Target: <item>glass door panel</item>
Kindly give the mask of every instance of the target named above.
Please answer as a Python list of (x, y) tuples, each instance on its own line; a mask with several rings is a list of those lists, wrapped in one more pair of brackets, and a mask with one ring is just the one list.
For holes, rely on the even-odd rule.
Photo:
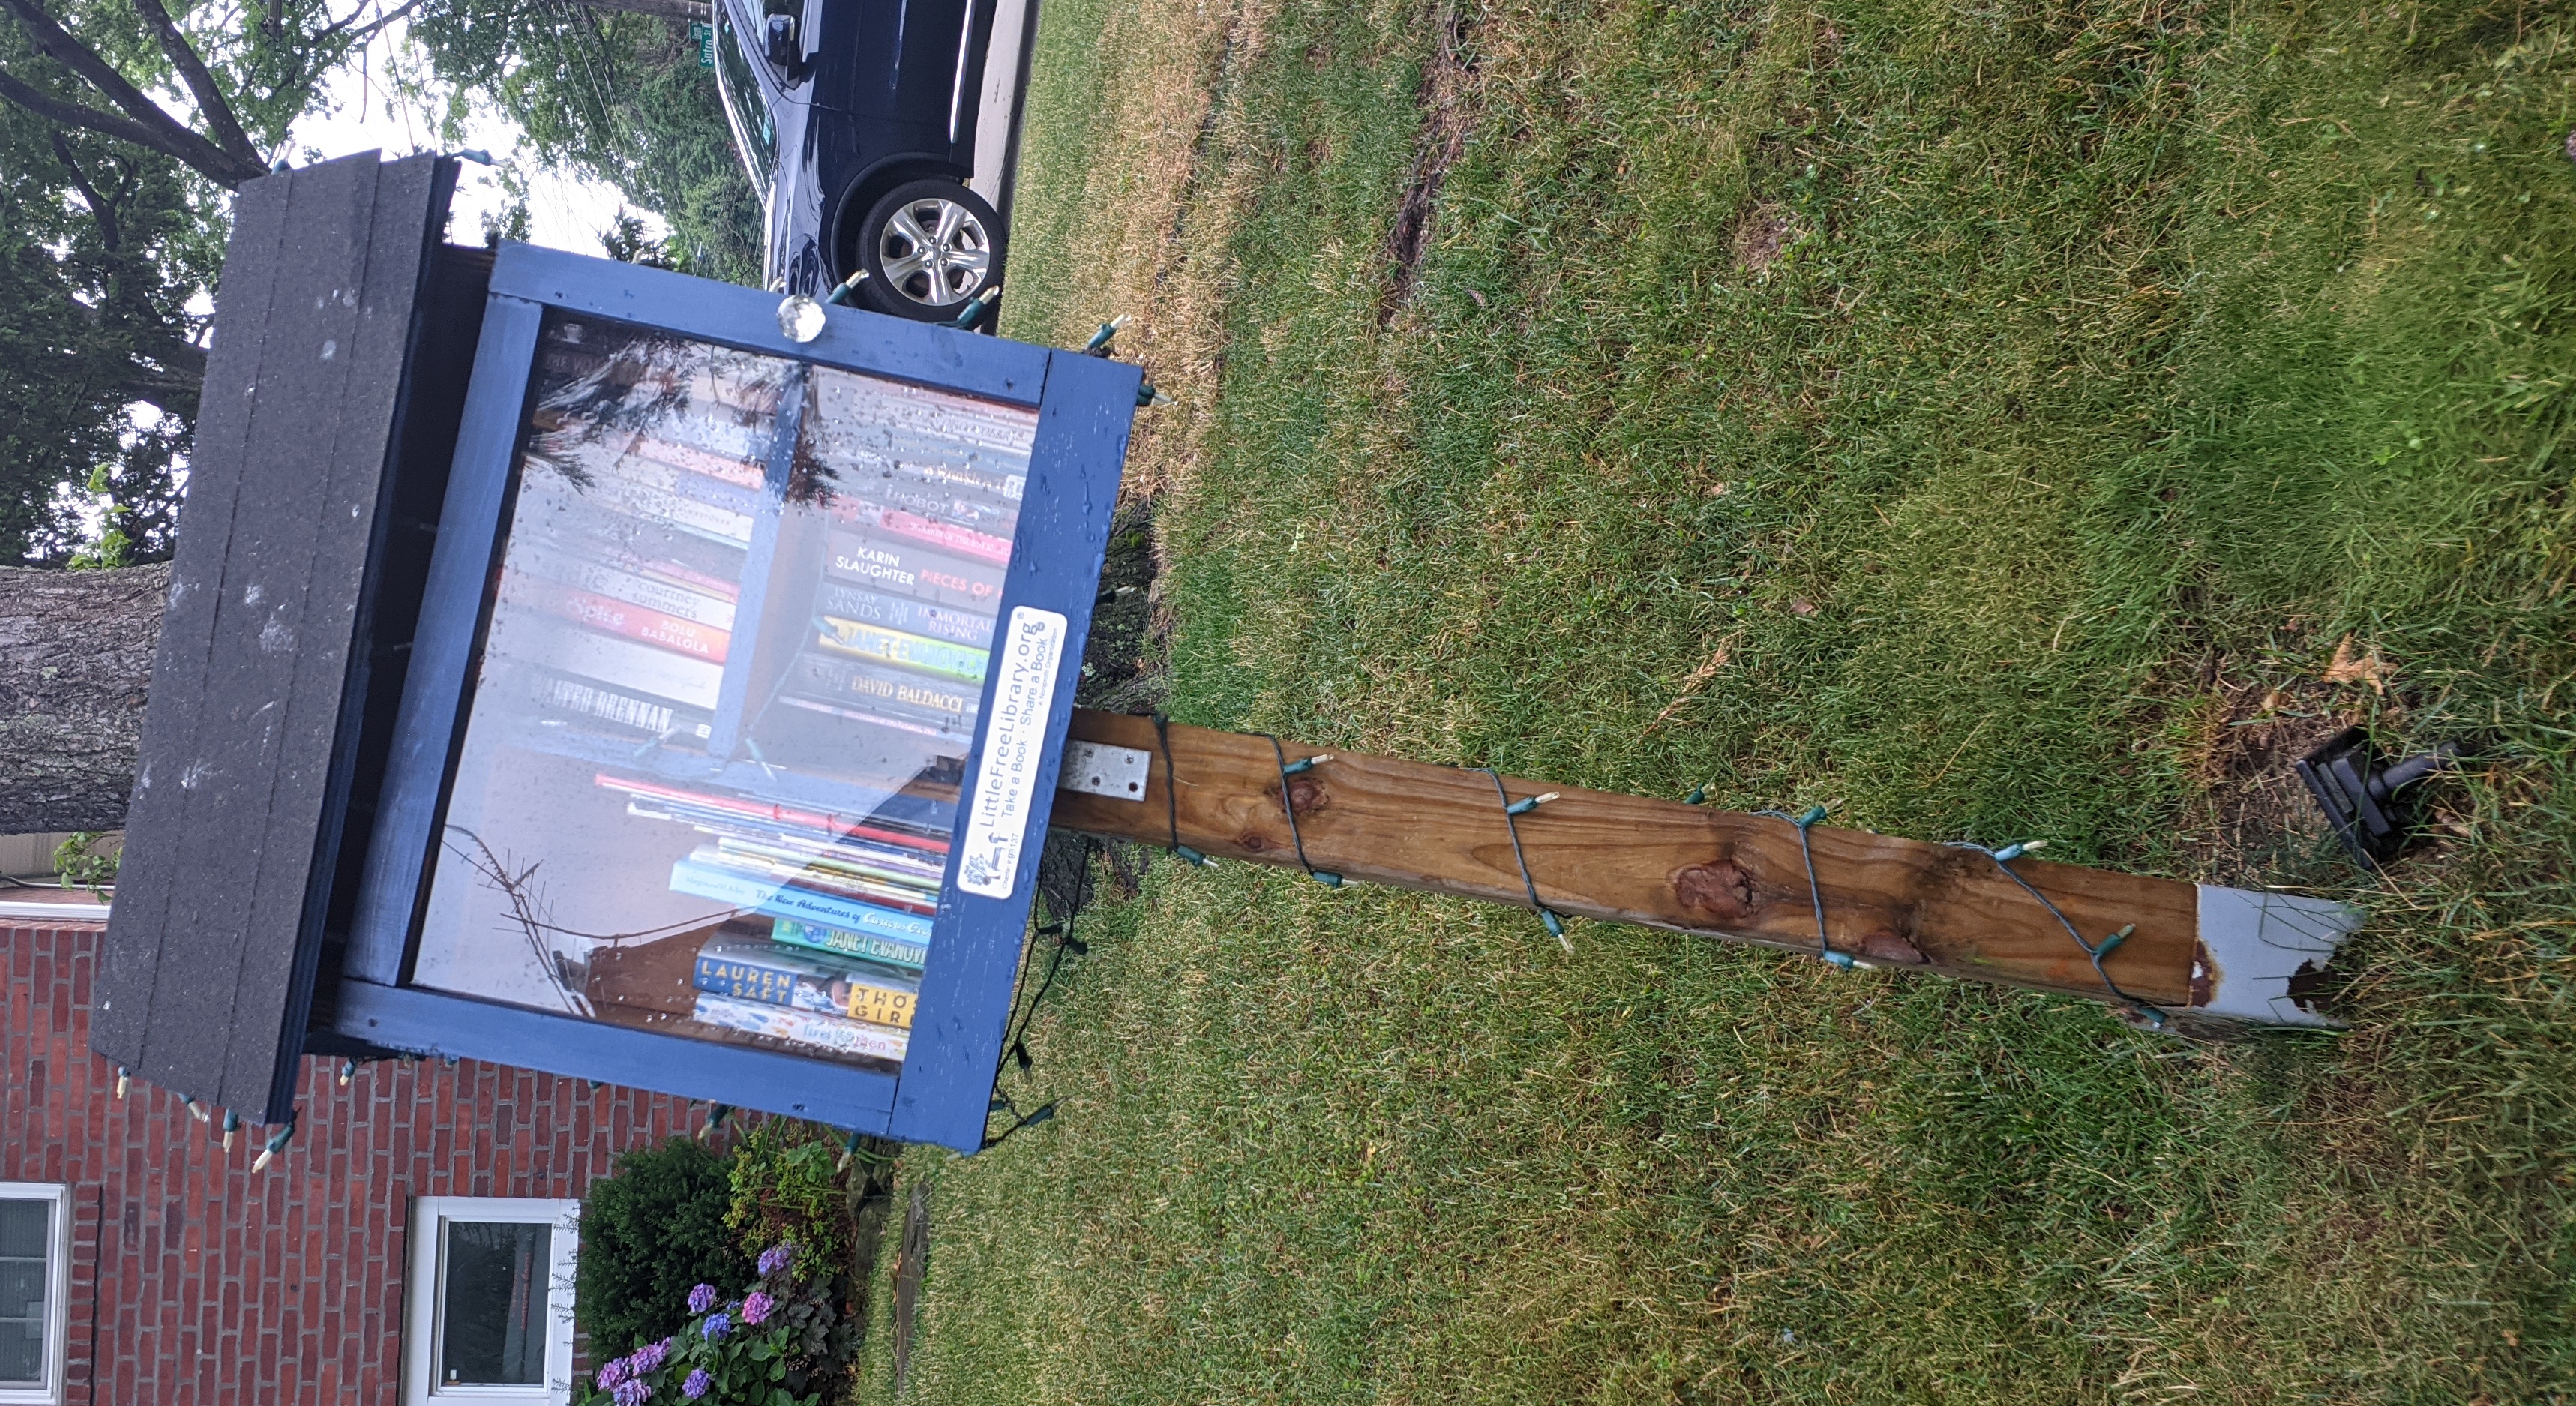
[(584, 318), (554, 316), (543, 336), (474, 686), (411, 979), (418, 985), (588, 1018), (879, 1066), (903, 1060), (952, 837), (1035, 428), (1034, 411)]

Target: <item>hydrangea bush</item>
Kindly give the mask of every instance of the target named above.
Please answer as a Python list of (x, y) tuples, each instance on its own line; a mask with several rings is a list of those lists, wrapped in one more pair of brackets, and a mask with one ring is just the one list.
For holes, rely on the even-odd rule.
[(817, 1406), (834, 1383), (826, 1379), (844, 1354), (827, 1286), (799, 1281), (795, 1273), (796, 1247), (781, 1242), (758, 1256), (756, 1285), (740, 1300), (727, 1300), (714, 1285), (702, 1283), (689, 1290), (684, 1301), (690, 1317), (681, 1331), (599, 1366), (589, 1389), (579, 1397), (581, 1406)]

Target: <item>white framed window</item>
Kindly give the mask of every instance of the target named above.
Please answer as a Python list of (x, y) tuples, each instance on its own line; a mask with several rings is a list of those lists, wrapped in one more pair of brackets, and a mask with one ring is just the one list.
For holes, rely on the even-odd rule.
[(0, 1182), (0, 1403), (57, 1406), (64, 1400), (70, 1207), (66, 1187), (60, 1184)]
[(404, 1336), (404, 1406), (568, 1403), (573, 1360), (573, 1280), (580, 1204), (578, 1200), (418, 1197), (413, 1201)]

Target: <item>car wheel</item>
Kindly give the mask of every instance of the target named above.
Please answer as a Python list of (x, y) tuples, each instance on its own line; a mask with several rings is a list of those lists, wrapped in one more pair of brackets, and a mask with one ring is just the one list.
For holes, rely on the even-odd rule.
[(999, 280), (1002, 246), (1000, 219), (985, 200), (953, 181), (927, 178), (906, 183), (888, 192), (871, 207), (858, 230), (856, 253), (868, 277), (860, 286), (866, 302), (880, 311), (926, 321), (951, 321), (964, 310), (965, 304)]

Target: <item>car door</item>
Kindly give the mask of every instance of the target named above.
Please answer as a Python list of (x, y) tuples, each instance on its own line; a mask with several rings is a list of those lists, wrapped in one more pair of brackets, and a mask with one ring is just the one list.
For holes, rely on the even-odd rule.
[(889, 121), (926, 136), (937, 133), (942, 147), (949, 145), (953, 114), (959, 106), (961, 54), (967, 50), (975, 15), (974, 0), (815, 0), (822, 52), (816, 57), (818, 103), (859, 115)]
[(804, 17), (781, 7), (796, 0), (715, 0), (717, 82), (738, 153), (765, 212), (766, 266), (772, 282), (797, 291), (813, 292), (824, 271), (816, 236), (822, 225), (826, 195), (818, 180), (811, 106), (813, 64), (800, 53), (791, 53), (788, 65), (773, 61), (765, 39), (771, 13), (785, 14), (799, 22), (794, 47), (801, 47), (814, 30)]
[(769, 60), (764, 51), (764, 14), (757, 0), (717, 0), (714, 7), (716, 75), (722, 105), (739, 156), (756, 194), (767, 204), (776, 183), (782, 154), (789, 150), (785, 132), (806, 95), (801, 88), (791, 88), (790, 76)]

